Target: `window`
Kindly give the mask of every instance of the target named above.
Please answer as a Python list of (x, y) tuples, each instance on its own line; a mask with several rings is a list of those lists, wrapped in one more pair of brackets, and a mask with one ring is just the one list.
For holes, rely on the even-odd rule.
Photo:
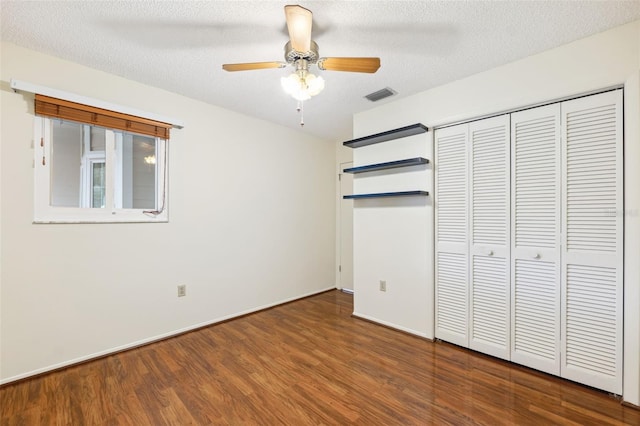
[[(168, 218), (166, 202), (167, 150), (168, 129), (144, 128), (133, 126), (127, 117), (120, 123), (106, 115), (100, 116), (101, 112), (90, 111), (87, 117), (81, 117), (77, 105), (67, 108), (52, 104), (47, 98), (44, 105), (38, 103), (40, 96), (36, 94), (35, 147), (35, 201), (34, 222), (39, 223), (166, 222)], [(136, 128), (135, 132), (123, 129)], [(166, 138), (158, 136), (166, 134)]]

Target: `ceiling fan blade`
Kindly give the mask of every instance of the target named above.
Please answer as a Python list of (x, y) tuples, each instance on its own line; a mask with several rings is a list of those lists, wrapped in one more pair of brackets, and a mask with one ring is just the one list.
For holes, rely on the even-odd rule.
[(380, 58), (374, 57), (330, 57), (328, 58), (320, 58), (318, 61), (318, 67), (323, 70), (340, 71), (370, 73), (374, 73), (380, 68)]
[(284, 68), (287, 64), (283, 62), (256, 62), (252, 63), (245, 63), (227, 64), (223, 64), (222, 67), (225, 70), (230, 72), (237, 71), (256, 70), (263, 69), (280, 68)]
[(312, 12), (309, 10), (297, 5), (287, 5), (285, 8), (285, 14), (287, 26), (293, 50), (300, 52), (309, 52), (311, 48)]

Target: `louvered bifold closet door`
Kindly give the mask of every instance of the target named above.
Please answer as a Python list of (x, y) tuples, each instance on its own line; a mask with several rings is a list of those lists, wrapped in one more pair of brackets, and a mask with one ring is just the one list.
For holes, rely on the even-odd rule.
[(469, 287), (470, 321), (469, 347), (475, 350), (505, 359), (510, 359), (510, 277), (509, 273), (510, 203), (510, 137), (509, 114), (474, 122), (469, 125), (470, 152), (470, 204), (470, 283)]
[(622, 90), (617, 90), (562, 103), (563, 164), (563, 226), (564, 230), (562, 292), (562, 353), (561, 376), (617, 394), (622, 394), (623, 257), (623, 163)]
[(511, 201), (512, 207), (511, 270), (511, 361), (556, 375), (560, 375), (560, 251), (560, 153), (560, 104), (556, 104), (511, 114), (511, 145), (512, 166)]
[(449, 342), (468, 347), (468, 238), (467, 173), (468, 125), (464, 124), (436, 130), (435, 135), (435, 143), (436, 159), (435, 164), (436, 184), (435, 199), (436, 245), (435, 273), (436, 301), (436, 322), (435, 337)]

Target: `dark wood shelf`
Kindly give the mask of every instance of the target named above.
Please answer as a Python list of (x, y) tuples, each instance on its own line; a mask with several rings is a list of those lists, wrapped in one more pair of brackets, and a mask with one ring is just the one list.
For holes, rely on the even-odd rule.
[(356, 199), (379, 198), (393, 197), (414, 196), (427, 196), (430, 194), (426, 191), (415, 190), (417, 191), (407, 191), (393, 192), (379, 193), (359, 194), (347, 195), (343, 196), (343, 199)]
[(379, 143), (395, 139), (397, 139), (414, 135), (427, 132), (428, 128), (419, 122), (408, 126), (388, 131), (343, 142), (343, 145), (352, 148), (356, 148)]
[(349, 168), (343, 170), (344, 173), (352, 173), (354, 174), (367, 172), (381, 170), (397, 168), (415, 166), (417, 165), (428, 164), (430, 160), (420, 157), (414, 158), (381, 163), (368, 165)]

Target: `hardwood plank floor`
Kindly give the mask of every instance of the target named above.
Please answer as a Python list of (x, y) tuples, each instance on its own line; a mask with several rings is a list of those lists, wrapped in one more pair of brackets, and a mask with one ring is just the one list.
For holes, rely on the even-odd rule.
[(640, 425), (640, 411), (624, 406), (604, 393), (567, 381), (440, 342), (434, 343), (351, 317), (353, 297), (335, 290), (285, 305), (39, 377), (0, 388), (0, 425), (342, 425), (350, 424), (373, 425)]

